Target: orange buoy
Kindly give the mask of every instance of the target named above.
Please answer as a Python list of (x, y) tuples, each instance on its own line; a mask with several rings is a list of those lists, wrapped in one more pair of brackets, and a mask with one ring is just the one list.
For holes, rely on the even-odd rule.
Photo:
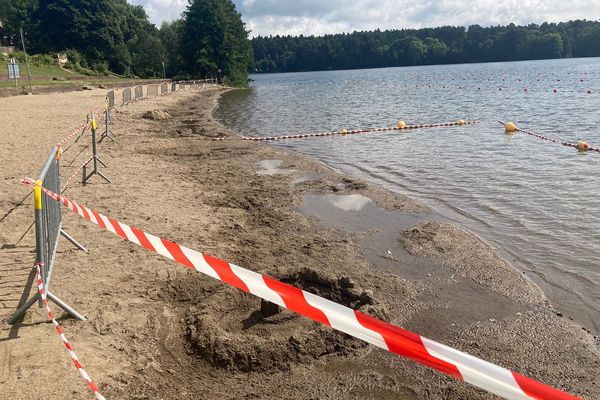
[(465, 121), (463, 119), (459, 119), (457, 122), (458, 125), (461, 126), (465, 125)]
[(406, 127), (406, 123), (404, 121), (400, 120), (398, 120), (396, 127), (399, 129), (404, 129)]
[(589, 149), (589, 145), (587, 142), (583, 141), (582, 141), (578, 143), (577, 146), (578, 151), (583, 152), (588, 151)]

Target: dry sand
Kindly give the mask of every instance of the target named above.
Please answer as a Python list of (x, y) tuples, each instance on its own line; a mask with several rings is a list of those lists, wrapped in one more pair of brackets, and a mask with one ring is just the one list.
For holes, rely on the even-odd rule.
[[(312, 160), (264, 145), (233, 139), (214, 141), (210, 138), (234, 135), (211, 118), (220, 90), (214, 89), (147, 100), (117, 110), (114, 128), (119, 143), (103, 142), (99, 153), (110, 166), (102, 170), (114, 182), (109, 185), (96, 176), (87, 187), (74, 180), (66, 194), (91, 208), (139, 228), (299, 286), (588, 399), (600, 398), (600, 354), (598, 340), (567, 318), (556, 314), (542, 293), (479, 237), (441, 220), (437, 215), (412, 201), (350, 177), (343, 176)], [(61, 239), (52, 290), (89, 319), (81, 323), (65, 316), (60, 320), (87, 370), (109, 399), (186, 398), (230, 399), (464, 399), (495, 398), (475, 388), (328, 329), (286, 311), (263, 320), (258, 313), (260, 302), (254, 297), (197, 274), (97, 228), (72, 213), (65, 213), (64, 227), (90, 250), (83, 254)], [(71, 128), (81, 123), (87, 111), (103, 103), (104, 91), (81, 92), (0, 99), (0, 301), (0, 399), (90, 399), (90, 392), (78, 376), (44, 312), (34, 306), (21, 323), (11, 327), (5, 321), (22, 298), (21, 292), (30, 275), (34, 246), (32, 231), (19, 241), (32, 220), (31, 199), (17, 181), (22, 175), (36, 176), (52, 145)], [(326, 208), (322, 195), (340, 196), (359, 193), (376, 201), (361, 211), (339, 214)], [(63, 156), (63, 176), (68, 177), (84, 161), (82, 152), (90, 140), (86, 135)], [(279, 160), (288, 173), (271, 175), (258, 173), (264, 160)]]

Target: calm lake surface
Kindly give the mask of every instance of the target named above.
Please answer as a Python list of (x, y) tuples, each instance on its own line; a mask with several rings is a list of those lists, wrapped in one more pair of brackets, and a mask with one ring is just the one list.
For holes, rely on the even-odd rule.
[(596, 334), (600, 332), (600, 153), (578, 153), (575, 149), (548, 142), (521, 133), (507, 136), (497, 120), (514, 121), (519, 127), (571, 142), (582, 140), (600, 148), (600, 58), (581, 59), (297, 73), (254, 75), (251, 89), (228, 92), (223, 97), (216, 116), (242, 135), (262, 136), (372, 127), (394, 126), (399, 118), (410, 124), (479, 120), (481, 125), (282, 141), (271, 144), (306, 154), (340, 170), (382, 185), (390, 190), (407, 195), (430, 206), (444, 216), (462, 224), (502, 249), (509, 260), (539, 284), (559, 310)]

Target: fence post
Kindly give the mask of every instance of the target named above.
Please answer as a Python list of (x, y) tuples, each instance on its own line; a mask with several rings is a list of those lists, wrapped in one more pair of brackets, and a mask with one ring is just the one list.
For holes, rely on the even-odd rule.
[(112, 131), (110, 128), (111, 120), (111, 109), (110, 104), (107, 97), (105, 104), (105, 109), (104, 113), (105, 117), (105, 128), (98, 142), (99, 143), (101, 143), (107, 137), (114, 142), (116, 142), (116, 136)]
[[(83, 167), (83, 179), (82, 184), (86, 185), (88, 180), (94, 175), (99, 175), (109, 183), (112, 183), (109, 178), (108, 178), (98, 170), (98, 162), (102, 164), (105, 168), (107, 166), (97, 155), (97, 147), (96, 136), (97, 124), (94, 116), (92, 112), (91, 117), (92, 146), (92, 151), (93, 155), (91, 159), (86, 162)], [(88, 174), (86, 174), (87, 165), (91, 162), (93, 163), (93, 167), (92, 171)]]

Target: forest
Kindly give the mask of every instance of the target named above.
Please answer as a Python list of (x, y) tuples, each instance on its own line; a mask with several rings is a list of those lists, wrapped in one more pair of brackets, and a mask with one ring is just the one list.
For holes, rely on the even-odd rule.
[(474, 25), (463, 27), (446, 26), (434, 28), (375, 31), (346, 33), (321, 36), (281, 36), (257, 37), (252, 40), (255, 62), (255, 72), (288, 72), (303, 71), (370, 68), (461, 63), (512, 61), (577, 57), (600, 57), (600, 21), (575, 20), (570, 22), (534, 24), (523, 26), (514, 25), (485, 27)]
[(180, 19), (164, 23), (158, 28), (150, 22), (143, 7), (130, 4), (125, 0), (0, 0), (0, 21), (3, 27), (4, 40), (19, 45), (19, 29), (24, 29), (28, 52), (35, 54), (65, 53), (70, 61), (67, 67), (81, 72), (90, 71), (106, 74), (110, 71), (126, 76), (195, 78), (222, 77), (225, 82), (242, 86), (247, 84), (248, 72), (253, 64), (252, 49), (244, 23), (231, 0), (191, 0)]

